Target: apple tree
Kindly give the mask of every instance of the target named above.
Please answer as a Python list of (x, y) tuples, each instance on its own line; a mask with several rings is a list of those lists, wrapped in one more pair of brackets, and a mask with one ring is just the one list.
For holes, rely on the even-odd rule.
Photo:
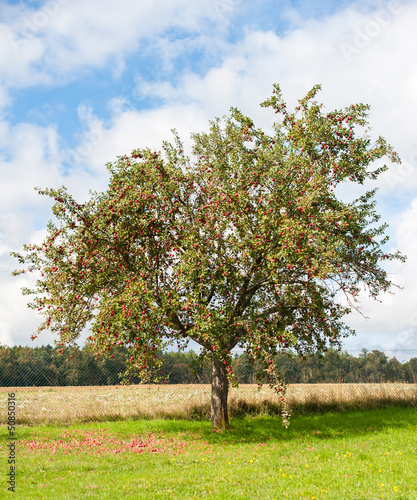
[(374, 299), (394, 286), (382, 265), (384, 260), (405, 259), (401, 254), (384, 252), (386, 224), (376, 225), (375, 190), (365, 191), (356, 201), (343, 201), (338, 192), (339, 185), (368, 183), (388, 168), (380, 163), (372, 170), (371, 163), (385, 156), (394, 163), (401, 160), (381, 136), (373, 144), (366, 134), (368, 106), (360, 104), (327, 113), (313, 98), (321, 86), (315, 86), (291, 113), (287, 110), (278, 85), (274, 85), (272, 96), (261, 105), (279, 114), (272, 134), (266, 133), (234, 107), (227, 118), (213, 120), (207, 133), (194, 133), (192, 154), (188, 157), (177, 133), (159, 152), (140, 148), (108, 165), (110, 179), (106, 192), (92, 193), (88, 201), (80, 204), (64, 189), (38, 189), (39, 193), (54, 198), (54, 221), (49, 222), (47, 236), (41, 245), (26, 244), (23, 252), (12, 254), (25, 266), (14, 273), (38, 272), (36, 287), (22, 292), (36, 295), (30, 305), (45, 317), (35, 336), (46, 328), (56, 334), (61, 349), (73, 343), (87, 326), (90, 330), (88, 341), (97, 354), (109, 353), (114, 345), (128, 347), (127, 373), (138, 373), (144, 382), (157, 373), (164, 380), (157, 354), (171, 344), (183, 349), (191, 339), (201, 346), (200, 359), (212, 365), (211, 421), (214, 429), (229, 426), (227, 404), (229, 383), (234, 381), (231, 351), (238, 346), (263, 367), (258, 380), (272, 385), (285, 403), (285, 388), (275, 367), (274, 356), (282, 352), (306, 354), (340, 346), (342, 339), (353, 332), (344, 323), (342, 318), (352, 310), (363, 287)]

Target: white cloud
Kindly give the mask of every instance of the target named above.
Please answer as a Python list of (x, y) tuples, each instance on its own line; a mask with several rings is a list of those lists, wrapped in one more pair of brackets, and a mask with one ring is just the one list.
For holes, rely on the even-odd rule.
[[(228, 17), (235, 11), (232, 0), (228, 9), (220, 9), (221, 5), (228, 3), (223, 0), (208, 2), (197, 0), (191, 3), (186, 0), (162, 0), (155, 2), (148, 0), (121, 0), (117, 2), (110, 0), (91, 0), (87, 2), (80, 0), (50, 0), (33, 9), (25, 4), (0, 6), (0, 12), (4, 20), (0, 25), (0, 70), (3, 80), (9, 85), (22, 87), (54, 82), (74, 77), (78, 73), (86, 69), (98, 68), (110, 63), (111, 70), (116, 74), (123, 68), (124, 59), (139, 49), (142, 41), (153, 41), (157, 44), (161, 42), (161, 35), (168, 29), (184, 30), (198, 38), (206, 37), (209, 26), (212, 34), (226, 24)], [(177, 39), (175, 52), (180, 44)], [(182, 44), (186, 49), (187, 39)]]
[(0, 233), (6, 236), (8, 244), (12, 246), (21, 242), (29, 227), (39, 223), (39, 219), (44, 220), (45, 211), (50, 205), (40, 198), (34, 190), (35, 186), (56, 185), (62, 183), (59, 173), (53, 166), (58, 154), (58, 138), (55, 130), (51, 127), (45, 128), (27, 124), (19, 124), (13, 127), (4, 122), (0, 126), (0, 146), (2, 150), (0, 157), (0, 171), (2, 181), (0, 185)]
[(381, 298), (382, 303), (369, 299), (364, 293), (361, 298), (363, 314), (370, 319), (367, 320), (355, 312), (348, 320), (348, 324), (359, 332), (371, 329), (379, 339), (380, 342), (390, 346), (396, 346), (400, 345), (404, 348), (417, 348), (417, 283), (415, 279), (417, 275), (417, 198), (415, 198), (407, 209), (402, 212), (395, 228), (395, 238), (402, 253), (408, 257), (405, 263), (391, 262), (387, 269), (391, 274), (392, 281), (403, 288), (402, 290), (394, 289), (395, 294), (387, 294)]
[[(343, 107), (354, 102), (365, 102), (371, 105), (370, 119), (374, 136), (381, 135), (393, 144), (404, 160), (404, 166), (396, 166), (380, 180), (383, 193), (388, 192), (394, 183), (399, 189), (409, 189), (417, 184), (417, 137), (415, 133), (414, 118), (417, 113), (417, 88), (415, 84), (417, 71), (411, 63), (417, 46), (417, 36), (412, 24), (417, 12), (417, 4), (393, 2), (377, 10), (357, 10), (355, 5), (321, 21), (314, 20), (300, 23), (299, 28), (280, 36), (274, 32), (251, 31), (236, 45), (229, 46), (221, 63), (202, 76), (187, 73), (175, 88), (166, 84), (154, 87), (154, 93), (167, 100), (193, 102), (210, 116), (224, 114), (232, 104), (241, 107), (243, 111), (259, 120), (266, 127), (271, 118), (257, 105), (270, 94), (272, 82), (279, 82), (289, 104), (294, 105), (315, 83), (322, 83), (323, 89), (317, 98), (326, 104), (327, 109)], [(343, 50), (345, 43), (355, 48), (355, 53), (348, 59)], [(357, 40), (358, 33), (363, 33), (362, 45)]]

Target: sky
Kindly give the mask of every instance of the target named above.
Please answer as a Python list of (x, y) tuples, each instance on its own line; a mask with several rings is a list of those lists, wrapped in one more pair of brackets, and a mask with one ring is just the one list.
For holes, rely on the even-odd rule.
[[(279, 83), (290, 110), (316, 83), (323, 86), (317, 97), (329, 111), (360, 102), (371, 104), (369, 119), (373, 136), (383, 135), (401, 156), (403, 164), (392, 166), (373, 184), (378, 188), (377, 205), (382, 221), (389, 223), (387, 251), (399, 250), (408, 257), (407, 263), (392, 263), (386, 268), (401, 288), (375, 302), (362, 294), (362, 312), (346, 316), (346, 323), (358, 333), (343, 344), (346, 349), (417, 349), (417, 66), (414, 59), (417, 52), (417, 2), (410, 0), (309, 0), (158, 0), (47, 0), (1, 0), (0, 13), (0, 343), (4, 345), (53, 345), (53, 337), (45, 331), (34, 343), (29, 338), (40, 323), (40, 317), (26, 306), (27, 300), (20, 289), (33, 283), (28, 276), (11, 277), (18, 264), (8, 253), (21, 250), (24, 243), (39, 243), (44, 239), (46, 223), (52, 218), (51, 200), (38, 195), (33, 188), (66, 186), (79, 202), (87, 200), (90, 190), (105, 190), (109, 179), (105, 164), (140, 147), (160, 149), (162, 141), (171, 139), (171, 129), (177, 129), (187, 148), (190, 144), (190, 133), (207, 130), (209, 120), (226, 115), (231, 106), (239, 108), (269, 134), (276, 115), (258, 105), (271, 95), (273, 83)], [(362, 193), (347, 189), (346, 197)]]

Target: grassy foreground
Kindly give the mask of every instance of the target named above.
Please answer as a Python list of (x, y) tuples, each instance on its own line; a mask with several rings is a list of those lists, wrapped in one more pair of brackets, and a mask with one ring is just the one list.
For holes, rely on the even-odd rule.
[[(393, 406), (379, 409), (293, 416), (288, 430), (283, 427), (279, 418), (268, 416), (236, 418), (232, 420), (232, 429), (224, 434), (211, 432), (209, 421), (171, 420), (139, 420), (87, 423), (68, 426), (17, 426), (17, 491), (14, 498), (35, 499), (110, 499), (121, 498), (144, 499), (271, 499), (353, 499), (417, 499), (417, 413), (415, 409)], [(7, 490), (5, 475), (2, 473), (1, 498), (13, 497)], [(6, 440), (2, 439), (2, 456), (7, 455)], [(7, 436), (6, 429), (2, 427), (2, 438)], [(3, 469), (8, 466), (3, 458)]]

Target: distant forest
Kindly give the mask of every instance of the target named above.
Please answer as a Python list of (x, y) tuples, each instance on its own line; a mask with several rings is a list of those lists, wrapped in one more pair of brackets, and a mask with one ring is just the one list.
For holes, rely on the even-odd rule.
[[(121, 383), (121, 375), (125, 370), (126, 349), (117, 349), (112, 352), (113, 358), (95, 358), (95, 354), (85, 348), (73, 348), (60, 355), (55, 348), (49, 345), (35, 348), (17, 346), (13, 347), (0, 346), (0, 383), (2, 387), (43, 386), (69, 386), (114, 385)], [(306, 357), (281, 355), (276, 357), (276, 365), (287, 383), (361, 383), (398, 382), (417, 383), (417, 358), (412, 358), (407, 362), (401, 363), (395, 358), (389, 359), (383, 352), (375, 350), (370, 352), (364, 350), (356, 357), (340, 352), (330, 350), (323, 355), (316, 354)], [(210, 367), (196, 367), (197, 354), (193, 351), (159, 353), (163, 361), (163, 376), (169, 384), (210, 383)], [(251, 365), (247, 354), (243, 353), (234, 357), (233, 368), (238, 382), (243, 384), (256, 383), (257, 364)], [(141, 379), (133, 377), (131, 383), (139, 383)]]

